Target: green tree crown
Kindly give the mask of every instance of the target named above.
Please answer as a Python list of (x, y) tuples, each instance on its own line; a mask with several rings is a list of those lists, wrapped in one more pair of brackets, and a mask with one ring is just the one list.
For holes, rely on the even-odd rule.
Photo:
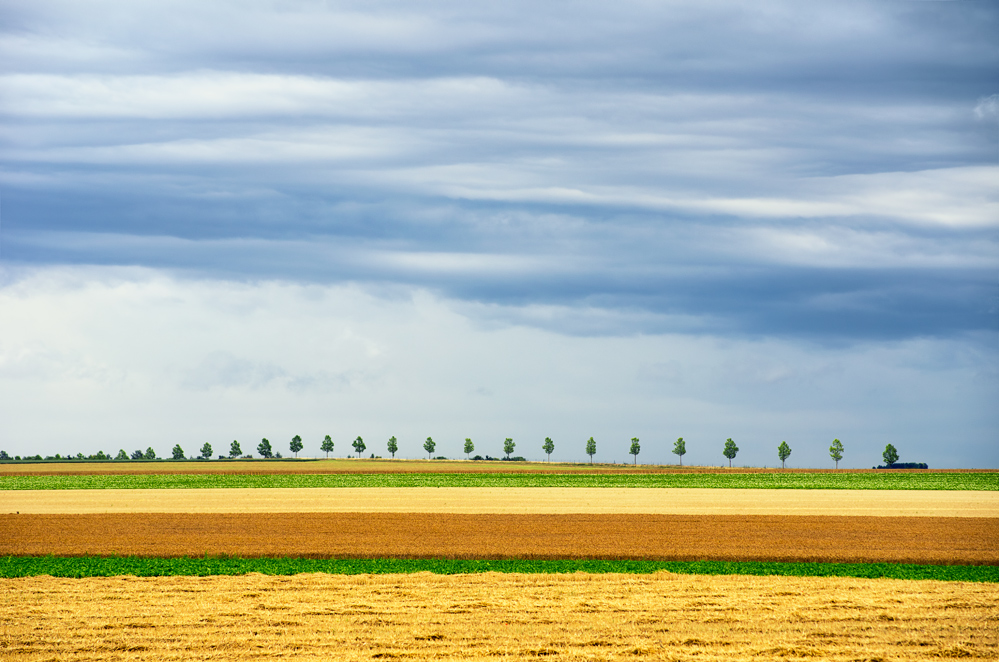
[(201, 457), (204, 459), (211, 459), (213, 451), (213, 449), (210, 443), (206, 442), (201, 449)]
[(393, 458), (395, 454), (398, 450), (398, 445), (396, 437), (392, 435), (387, 443), (387, 449), (391, 454)]
[(898, 461), (899, 457), (898, 453), (894, 446), (891, 443), (887, 444), (883, 453), (883, 458), (887, 466), (891, 467), (893, 465)]
[(120, 449), (116, 457), (114, 458), (117, 460), (128, 460), (129, 458), (128, 454), (122, 449)]
[(257, 448), (258, 453), (261, 457), (269, 459), (273, 457), (273, 450), (271, 444), (267, 438), (263, 438)]
[(242, 455), (242, 451), (240, 445), (237, 440), (233, 440), (230, 446), (229, 457), (234, 458), (238, 457)]
[(839, 439), (834, 439), (832, 444), (829, 449), (831, 458), (836, 462), (836, 467), (838, 470), (838, 462), (843, 458), (844, 447), (842, 443)]
[(177, 460), (181, 460), (185, 459), (185, 454), (183, 450), (179, 444), (176, 444), (172, 450), (172, 459)]
[(366, 445), (363, 441), (362, 437), (358, 436), (352, 443), (353, 447), (357, 453), (359, 458), (361, 453), (366, 449)]
[(290, 449), (297, 457), (297, 453), (302, 450), (303, 446), (302, 440), (299, 435), (295, 435), (292, 439), (290, 443)]
[(723, 455), (728, 458), (730, 463), (730, 468), (732, 460), (736, 457), (739, 449), (735, 443), (730, 437), (726, 441), (723, 451)]
[(586, 454), (590, 456), (590, 460), (592, 465), (592, 459), (596, 452), (596, 443), (592, 435), (586, 442), (585, 450)]
[(515, 444), (512, 438), (506, 438), (503, 445), (503, 449), (508, 458), (513, 453), (515, 448)]
[(320, 450), (325, 452), (327, 459), (330, 452), (334, 451), (334, 443), (330, 435), (326, 435), (323, 440), (321, 444)]
[(686, 452), (685, 443), (684, 439), (681, 437), (677, 439), (674, 445), (673, 453), (679, 456), (680, 460), (680, 464), (682, 467), (682, 457)]
[(640, 452), (639, 438), (635, 437), (631, 439), (631, 445), (629, 450), (629, 454), (632, 454), (635, 458), (635, 463), (637, 466), (637, 456)]
[(782, 469), (784, 466), (785, 460), (789, 457), (791, 453), (791, 449), (786, 441), (782, 441), (778, 448), (778, 455), (782, 463)]
[(144, 459), (149, 460), (153, 460), (157, 459), (156, 453), (152, 447), (148, 447), (144, 455)]
[(555, 450), (555, 445), (553, 441), (550, 437), (546, 437), (542, 446), (543, 451), (548, 455), (548, 459), (550, 462), (550, 454)]
[(424, 450), (428, 453), (428, 460), (435, 450), (436, 446), (435, 442), (433, 441), (431, 437), (428, 437), (423, 445)]
[(472, 451), (473, 453), (475, 448), (471, 438), (466, 438), (464, 442), (463, 452), (465, 452), (468, 457)]

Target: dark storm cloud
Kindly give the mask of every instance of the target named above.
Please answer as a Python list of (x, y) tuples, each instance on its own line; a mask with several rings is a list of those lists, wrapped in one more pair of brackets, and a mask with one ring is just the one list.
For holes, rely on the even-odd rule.
[[(3, 172), (3, 259), (29, 263), (135, 264), (243, 279), (273, 278), (326, 282), (354, 281), (422, 286), (471, 303), (499, 304), (512, 320), (575, 334), (685, 331), (837, 340), (959, 334), (996, 328), (996, 119), (974, 109), (997, 90), (999, 12), (990, 3), (637, 3), (503, 4), (433, 3), (416, 12), (408, 3), (210, 3), (37, 3), (4, 7), (5, 27), (0, 39)], [(544, 319), (508, 311), (535, 304), (571, 311)]]

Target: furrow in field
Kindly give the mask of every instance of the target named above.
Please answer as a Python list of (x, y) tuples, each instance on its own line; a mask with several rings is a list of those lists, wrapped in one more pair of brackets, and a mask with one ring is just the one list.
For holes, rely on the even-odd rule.
[(124, 490), (28, 490), (0, 491), (0, 513), (62, 514), (109, 513), (267, 513), (272, 512), (331, 513), (341, 512), (505, 514), (617, 514), (854, 516), (931, 517), (999, 517), (999, 492), (953, 491), (784, 490), (620, 488), (290, 488), (244, 489)]
[(420, 513), (137, 514), (100, 515), (0, 515), (0, 555), (113, 555), (170, 556), (218, 555), (335, 558), (618, 558), (680, 560), (749, 560), (805, 562), (879, 562), (939, 564), (999, 564), (999, 518), (920, 518), (780, 516), (710, 516), (614, 514), (480, 515)]

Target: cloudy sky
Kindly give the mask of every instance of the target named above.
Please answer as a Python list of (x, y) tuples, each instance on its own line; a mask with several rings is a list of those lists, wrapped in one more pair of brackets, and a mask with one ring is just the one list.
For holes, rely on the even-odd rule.
[(902, 459), (943, 467), (999, 467), (999, 10), (993, 2), (384, 2), (3, 1), (0, 10), (0, 447), (13, 455), (153, 449), (166, 456), (176, 442), (193, 456), (206, 441), (223, 453), (235, 438), (249, 451), (265, 436), (284, 454), (291, 436), (302, 435), (309, 456), (329, 433), (342, 457), (358, 434), (379, 455), (395, 434), (403, 457), (418, 457), (428, 435), (452, 458), (470, 436), (481, 454), (501, 455), (505, 436), (528, 458), (541, 458), (544, 437), (555, 439), (555, 460), (583, 461), (586, 438), (598, 441), (597, 461), (629, 461), (629, 438), (641, 438), (641, 462), (674, 462), (673, 440), (687, 439), (685, 463), (719, 465), (728, 436), (741, 447), (735, 465), (774, 466), (782, 439), (793, 449), (788, 466), (827, 467), (834, 436), (847, 447), (841, 467), (873, 467), (891, 442)]

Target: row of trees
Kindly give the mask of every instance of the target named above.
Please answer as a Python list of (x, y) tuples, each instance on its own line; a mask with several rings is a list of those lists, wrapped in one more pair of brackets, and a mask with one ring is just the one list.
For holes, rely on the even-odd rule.
[[(135, 450), (130, 455), (122, 449), (113, 457), (102, 452), (86, 457), (81, 454), (69, 459), (124, 460), (158, 460), (154, 449), (150, 447), (145, 450)], [(257, 453), (264, 458), (282, 457), (280, 453), (275, 454), (271, 442), (264, 437), (257, 447)], [(739, 450), (733, 439), (727, 438), (722, 451), (723, 456), (728, 459), (730, 468)], [(836, 463), (836, 469), (844, 454), (844, 447), (840, 439), (834, 439), (829, 449), (830, 456)], [(886, 465), (890, 467), (897, 463), (899, 458), (897, 450), (892, 444), (888, 444), (882, 455)], [(678, 456), (682, 467), (682, 458), (687, 452), (685, 440), (681, 437), (675, 441), (672, 453)], [(784, 468), (787, 459), (791, 454), (791, 447), (783, 440), (776, 450)], [(289, 448), (296, 457), (304, 447), (301, 437), (296, 434), (290, 441)], [(238, 441), (234, 440), (230, 445), (229, 458), (252, 457), (244, 454)], [(585, 442), (585, 452), (590, 458), (591, 465), (597, 451), (595, 438), (591, 437)], [(508, 461), (517, 446), (512, 438), (505, 438), (502, 448)], [(334, 450), (334, 443), (330, 435), (326, 435), (319, 447), (327, 456)], [(546, 437), (541, 447), (549, 460), (555, 449), (555, 443), (550, 437)], [(634, 436), (628, 453), (633, 455), (635, 464), (641, 451), (640, 440)], [(359, 457), (368, 447), (359, 435), (351, 444)], [(436, 442), (428, 436), (422, 447), (431, 459), (436, 449)], [(172, 448), (172, 460), (182, 460), (187, 458), (179, 443)], [(399, 448), (396, 436), (391, 436), (387, 444), (387, 450), (394, 457)], [(204, 459), (211, 459), (213, 452), (212, 444), (206, 442), (202, 447), (200, 457)], [(475, 446), (470, 438), (465, 438), (463, 450), (468, 458), (475, 450)], [(6, 452), (0, 450), (0, 460), (12, 459)], [(53, 459), (63, 459), (57, 456)]]

